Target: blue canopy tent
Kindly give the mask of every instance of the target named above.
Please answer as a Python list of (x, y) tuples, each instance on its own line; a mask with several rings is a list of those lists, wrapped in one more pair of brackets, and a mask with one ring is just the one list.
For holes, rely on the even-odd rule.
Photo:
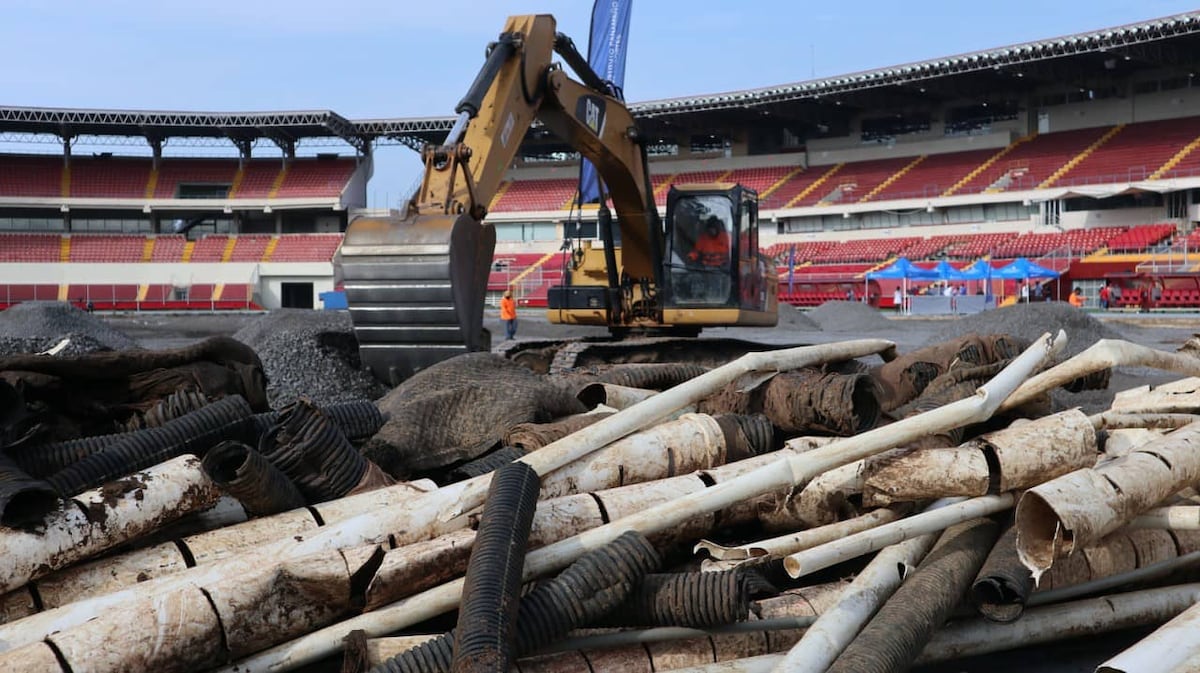
[(1050, 278), (1058, 278), (1061, 274), (1057, 271), (1042, 266), (1023, 258), (1018, 258), (1006, 266), (994, 270), (993, 276), (998, 278), (1027, 281), (1031, 279)]
[(988, 273), (976, 268), (974, 265), (963, 269), (956, 269), (947, 260), (941, 260), (933, 270), (937, 273), (939, 278), (943, 280), (981, 280), (987, 277)]
[(902, 283), (902, 296), (907, 297), (908, 293), (907, 283), (910, 279), (925, 280), (935, 280), (939, 279), (938, 271), (914, 266), (906, 257), (901, 257), (891, 265), (882, 269), (865, 274), (866, 280), (881, 279), (900, 279)]
[(1010, 264), (993, 271), (993, 275), (999, 278), (1024, 280), (1036, 278), (1058, 278), (1061, 274), (1056, 271), (1031, 262), (1025, 258), (1017, 258)]

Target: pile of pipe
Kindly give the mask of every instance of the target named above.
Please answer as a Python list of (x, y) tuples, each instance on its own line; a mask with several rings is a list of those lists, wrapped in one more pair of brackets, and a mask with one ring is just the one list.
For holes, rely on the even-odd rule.
[[(209, 357), (198, 377), (147, 370), (179, 368), (179, 358), (141, 354), (142, 364), (72, 362), (94, 373), (97, 402), (84, 409), (54, 398), (71, 368), (26, 358), (0, 388), (0, 670), (221, 672), (614, 671), (922, 671), (952, 660), (959, 670), (1009, 670), (1011, 650), (1134, 629), (1162, 628), (1140, 642), (1109, 637), (1091, 647), (1103, 671), (1200, 671), (1200, 587), (1187, 572), (1200, 558), (1200, 450), (1200, 358), (1107, 339), (1063, 361), (1067, 334), (1027, 342), (1012, 337), (971, 335), (900, 355), (888, 340), (866, 339), (748, 354), (721, 366), (624, 364), (543, 375), (489, 354), (468, 354), (431, 367), (376, 402), (321, 406), (302, 398), (280, 409), (265, 409), (254, 362)], [(1176, 383), (1118, 392), (1109, 411), (1092, 416), (1053, 406), (1051, 391), (1105, 387), (1113, 367), (1148, 367), (1178, 373)], [(118, 399), (115, 377), (153, 382), (137, 401)], [(51, 418), (71, 420), (70, 431), (48, 427)]]

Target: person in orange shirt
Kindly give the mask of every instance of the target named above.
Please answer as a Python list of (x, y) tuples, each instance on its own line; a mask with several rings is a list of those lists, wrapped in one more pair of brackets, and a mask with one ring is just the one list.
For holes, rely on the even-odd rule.
[(516, 304), (511, 290), (506, 290), (500, 302), (500, 317), (505, 326), (506, 340), (513, 340), (516, 334), (517, 326)]
[(703, 266), (714, 267), (725, 265), (728, 261), (730, 253), (730, 238), (719, 218), (711, 215), (706, 222), (706, 227), (697, 240), (693, 249), (688, 256), (691, 261), (698, 262)]
[(1084, 298), (1080, 287), (1076, 287), (1070, 296), (1068, 300), (1071, 305), (1076, 308), (1082, 308), (1084, 304)]

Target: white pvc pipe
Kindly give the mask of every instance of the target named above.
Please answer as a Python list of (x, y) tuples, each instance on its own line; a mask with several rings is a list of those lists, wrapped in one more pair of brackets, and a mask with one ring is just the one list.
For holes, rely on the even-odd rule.
[(36, 531), (11, 528), (0, 529), (0, 592), (9, 592), (35, 578), (85, 559), (153, 531), (170, 521), (190, 513), (211, 507), (220, 497), (220, 491), (202, 471), (198, 457), (185, 455), (128, 476), (119, 481), (74, 496), (49, 517), (43, 529)]
[(1127, 526), (1133, 528), (1146, 528), (1187, 531), (1200, 530), (1200, 506), (1181, 506), (1160, 507), (1148, 511), (1134, 518)]
[(1190, 376), (1200, 376), (1200, 359), (1193, 356), (1161, 351), (1123, 340), (1101, 339), (1075, 356), (1033, 377), (1019, 387), (1000, 407), (1000, 413), (1017, 408), (1054, 389), (1082, 376), (1116, 366), (1147, 367), (1184, 374)]
[(957, 498), (943, 499), (926, 511), (916, 515), (845, 537), (839, 540), (798, 552), (784, 558), (784, 567), (790, 577), (797, 578), (906, 540), (943, 530), (953, 525), (1005, 510), (1013, 506), (1016, 497), (1011, 493), (968, 499)]
[[(824, 471), (909, 442), (927, 434), (987, 420), (1018, 385), (1065, 345), (1066, 337), (1062, 332), (1053, 340), (1046, 334), (971, 397), (852, 437), (839, 439), (823, 447), (781, 460), (731, 480), (629, 516), (527, 554), (524, 576), (530, 579), (563, 568), (585, 552), (607, 544), (628, 529), (650, 534), (674, 527), (701, 513), (718, 511), (755, 496), (801, 484)], [(460, 579), (432, 589), (379, 610), (330, 626), (288, 643), (282, 644), (221, 669), (226, 673), (247, 673), (289, 670), (337, 651), (346, 632), (362, 628), (369, 637), (389, 634), (457, 607), (463, 584)], [(678, 386), (638, 405), (650, 404), (677, 390)], [(719, 370), (714, 370), (682, 385), (699, 382)], [(616, 415), (584, 430), (592, 430), (621, 414)]]
[(719, 561), (742, 561), (766, 557), (778, 558), (839, 539), (866, 530), (898, 520), (902, 515), (903, 509), (898, 507), (877, 509), (857, 517), (840, 522), (759, 541), (736, 546), (726, 546), (703, 540), (695, 545), (693, 552), (698, 553), (703, 550), (708, 553), (710, 557)]
[(1200, 597), (1200, 590), (1194, 585), (1188, 585), (1191, 589), (1183, 594), (1191, 606), (1148, 636), (1105, 662), (1097, 669), (1097, 673), (1156, 673), (1173, 669), (1200, 655), (1200, 640), (1194, 636), (1200, 627), (1200, 605), (1196, 604)]
[(883, 549), (855, 578), (840, 596), (836, 605), (819, 616), (816, 622), (806, 630), (800, 641), (790, 649), (782, 661), (773, 669), (774, 673), (822, 673), (830, 666), (901, 584), (908, 568), (918, 565), (939, 537), (934, 534), (927, 534)]

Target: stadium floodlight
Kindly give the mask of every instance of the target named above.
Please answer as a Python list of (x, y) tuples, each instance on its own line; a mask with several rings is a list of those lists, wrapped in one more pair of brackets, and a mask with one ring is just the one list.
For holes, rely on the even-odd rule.
[(65, 213), (71, 212), (70, 211), (70, 209), (68, 205), (64, 204), (63, 203), (60, 207), (60, 212)]
[(142, 212), (146, 214), (150, 214), (152, 212), (151, 207), (149, 204), (145, 204), (142, 209)]
[(270, 214), (273, 212), (271, 206), (267, 205), (266, 205), (263, 210), (264, 214)]
[(226, 204), (223, 209), (223, 213), (226, 214), (232, 214), (233, 211), (231, 206), (227, 204)]

